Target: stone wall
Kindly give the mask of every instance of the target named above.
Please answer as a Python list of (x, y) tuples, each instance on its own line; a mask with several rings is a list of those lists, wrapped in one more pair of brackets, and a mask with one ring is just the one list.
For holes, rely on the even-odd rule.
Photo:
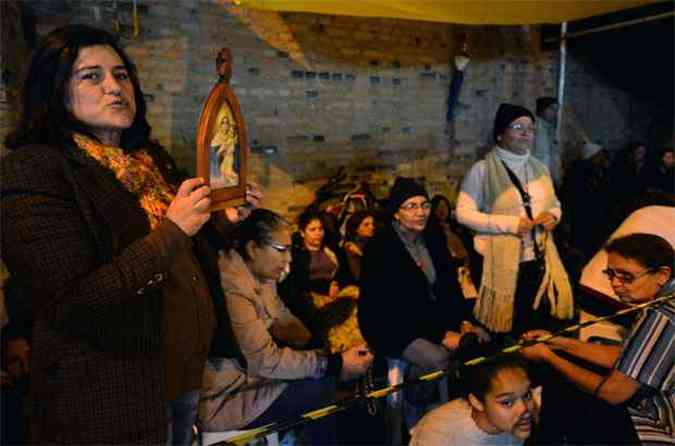
[[(120, 33), (122, 43), (138, 67), (154, 135), (169, 150), (183, 168), (193, 173), (195, 132), (201, 106), (215, 80), (214, 60), (219, 47), (231, 47), (234, 59), (232, 85), (240, 101), (252, 144), (251, 176), (267, 191), (264, 205), (292, 216), (312, 200), (314, 190), (340, 167), (345, 165), (349, 183), (368, 182), (377, 196), (383, 196), (396, 174), (423, 178), (431, 193), (442, 192), (453, 198), (464, 171), (488, 145), (494, 113), (500, 101), (519, 103), (534, 109), (535, 97), (554, 94), (557, 80), (557, 53), (540, 51), (537, 27), (474, 27), (389, 19), (376, 19), (243, 10), (224, 0), (199, 1), (195, 0), (141, 0), (139, 37), (134, 38), (130, 2), (96, 2), (69, 0), (35, 0), (26, 5), (35, 16), (35, 33), (42, 35), (65, 23), (86, 23)], [(624, 92), (602, 85), (583, 65), (571, 63), (569, 86), (570, 104), (577, 118), (566, 121), (565, 137), (573, 146), (586, 134), (599, 141), (615, 143), (641, 136), (640, 123), (628, 111), (640, 109)], [(16, 107), (11, 103), (27, 50), (15, 45), (21, 38), (18, 32), (5, 32), (7, 23), (16, 23), (3, 15), (3, 81), (0, 92), (2, 138), (16, 118)], [(461, 34), (467, 35), (472, 55), (453, 122), (446, 124), (448, 86), (453, 73), (449, 66)], [(3, 2), (3, 9), (19, 15), (17, 2)], [(4, 54), (7, 47), (17, 48), (11, 56)]]

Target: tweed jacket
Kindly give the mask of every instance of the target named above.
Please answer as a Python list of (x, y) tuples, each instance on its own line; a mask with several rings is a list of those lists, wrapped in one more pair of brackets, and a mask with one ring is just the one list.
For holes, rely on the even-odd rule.
[[(35, 315), (31, 364), (31, 440), (38, 444), (158, 444), (166, 442), (168, 389), (166, 380), (187, 380), (183, 375), (201, 375), (214, 325), (212, 302), (190, 239), (168, 218), (152, 231), (136, 197), (125, 189), (109, 171), (83, 152), (36, 145), (17, 149), (3, 159), (1, 169), (2, 257), (19, 286), (33, 298)], [(181, 277), (194, 289), (193, 296), (184, 296), (185, 301), (196, 300), (185, 307), (187, 327), (181, 327), (174, 339), (190, 334), (200, 344), (191, 346), (184, 339), (177, 348), (181, 355), (190, 350), (200, 358), (190, 356), (187, 361), (201, 361), (193, 371), (178, 371), (179, 379), (166, 374), (167, 358), (177, 358), (177, 353), (171, 354), (170, 331), (180, 310), (175, 308), (168, 317), (165, 310), (172, 305), (169, 290)], [(160, 148), (150, 152), (167, 180), (175, 183), (175, 166)], [(169, 368), (180, 369), (181, 364), (168, 364)], [(194, 327), (194, 320), (200, 321), (201, 326)]]
[[(431, 219), (422, 235), (436, 271), (436, 281), (431, 285), (422, 270), (415, 262), (391, 224), (375, 235), (367, 244), (362, 261), (360, 297), (358, 301), (358, 317), (360, 329), (371, 348), (384, 355), (398, 357), (411, 342), (418, 338), (423, 338), (439, 345), (448, 330), (458, 331), (461, 321), (470, 319), (457, 278), (457, 267), (447, 248), (447, 242), (441, 229)], [(432, 291), (436, 299), (431, 298)]]

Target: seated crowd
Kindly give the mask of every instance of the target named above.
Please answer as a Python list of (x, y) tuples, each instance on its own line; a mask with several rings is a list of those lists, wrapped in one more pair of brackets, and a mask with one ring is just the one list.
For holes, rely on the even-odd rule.
[[(9, 299), (25, 298), (32, 306), (10, 314), (9, 329), (30, 322), (4, 349), (3, 396), (16, 389), (28, 392), (25, 408), (13, 409), (3, 397), (3, 440), (41, 444), (192, 444), (194, 431), (215, 432), (252, 429), (294, 418), (358, 392), (384, 387), (395, 368), (411, 381), (432, 370), (452, 368), (443, 391), (436, 383), (418, 382), (402, 391), (404, 422), (394, 419), (379, 400), (372, 405), (387, 413), (387, 435), (402, 427), (414, 446), (482, 444), (675, 444), (675, 312), (672, 244), (657, 235), (634, 233), (605, 242), (608, 228), (583, 238), (579, 214), (565, 232), (566, 212), (576, 206), (573, 197), (591, 191), (604, 194), (608, 163), (599, 147), (585, 147), (585, 162), (562, 188), (562, 204), (547, 167), (531, 155), (536, 119), (525, 107), (502, 103), (494, 119), (494, 148), (467, 172), (454, 211), (446, 197), (431, 198), (424, 186), (414, 178), (396, 177), (383, 207), (356, 211), (337, 224), (327, 212), (312, 208), (301, 215), (296, 228), (276, 212), (258, 207), (263, 193), (249, 185), (245, 205), (211, 214), (210, 189), (201, 178), (184, 178), (167, 152), (152, 139), (136, 69), (110, 33), (75, 24), (52, 32), (37, 51), (28, 71), (24, 118), (7, 143), (12, 153), (3, 159), (1, 193), (3, 258), (12, 277)], [(556, 237), (571, 236), (584, 256), (603, 248), (608, 256), (605, 274), (617, 297), (629, 306), (657, 302), (641, 310), (621, 346), (585, 343), (570, 335), (535, 341), (575, 322), (574, 272), (568, 271), (566, 254)], [(348, 417), (327, 416), (306, 422), (295, 439), (303, 445), (343, 444), (346, 430), (358, 430)], [(672, 193), (673, 149), (667, 149), (636, 190)], [(9, 437), (6, 420), (28, 414), (27, 434)], [(519, 354), (502, 354), (500, 349), (525, 341)], [(467, 367), (462, 363), (478, 357), (485, 358)], [(20, 380), (30, 371), (30, 384)]]

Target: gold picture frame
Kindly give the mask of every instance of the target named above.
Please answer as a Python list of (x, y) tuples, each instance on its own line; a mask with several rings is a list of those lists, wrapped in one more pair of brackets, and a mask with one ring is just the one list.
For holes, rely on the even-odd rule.
[(202, 177), (211, 188), (211, 212), (246, 203), (247, 166), (249, 150), (246, 127), (242, 116), (239, 102), (229, 83), (232, 71), (231, 53), (228, 48), (222, 48), (218, 54), (216, 64), (219, 79), (207, 98), (201, 112), (198, 125), (196, 142), (197, 176)]

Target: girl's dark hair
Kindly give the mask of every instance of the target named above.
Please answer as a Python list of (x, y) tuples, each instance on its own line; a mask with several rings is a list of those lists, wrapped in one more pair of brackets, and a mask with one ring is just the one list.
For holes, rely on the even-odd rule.
[(354, 240), (358, 237), (357, 235), (357, 231), (362, 222), (367, 218), (370, 217), (374, 219), (373, 213), (364, 210), (355, 212), (349, 216), (345, 226), (345, 240)]
[(73, 132), (82, 133), (96, 139), (87, 126), (75, 119), (66, 107), (68, 87), (74, 64), (82, 48), (98, 45), (104, 45), (112, 47), (122, 60), (134, 89), (136, 112), (132, 125), (121, 133), (120, 147), (129, 150), (133, 150), (149, 143), (150, 127), (146, 119), (146, 105), (137, 75), (136, 68), (118, 44), (115, 37), (106, 31), (84, 25), (70, 25), (57, 29), (48, 34), (33, 54), (26, 75), (23, 90), (21, 117), (15, 130), (8, 135), (4, 143), (11, 149), (32, 144), (50, 144), (64, 147), (69, 146)]
[(431, 200), (431, 215), (435, 215), (435, 213), (437, 209), (440, 205), (441, 203), (445, 203), (448, 209), (449, 213), (452, 209), (452, 207), (448, 198), (441, 194), (438, 194), (433, 196)]
[(617, 238), (609, 242), (605, 247), (606, 253), (616, 253), (623, 257), (634, 260), (646, 268), (653, 269), (666, 266), (673, 269), (675, 262), (675, 251), (669, 242), (663, 238), (654, 234), (640, 233), (636, 233)]
[(271, 241), (272, 233), (282, 228), (288, 227), (289, 223), (282, 217), (278, 214), (270, 210), (261, 208), (253, 210), (249, 216), (235, 228), (229, 243), (228, 248), (234, 248), (244, 259), (248, 258), (246, 251), (246, 245), (252, 241), (258, 245), (262, 245)]
[(300, 231), (304, 231), (311, 222), (315, 220), (319, 220), (324, 227), (324, 221), (321, 214), (318, 212), (311, 211), (309, 212), (305, 212), (299, 216), (298, 223), (298, 227)]
[(499, 354), (492, 356), (486, 361), (479, 364), (461, 369), (460, 374), (460, 379), (463, 384), (464, 397), (468, 397), (469, 394), (472, 394), (481, 401), (485, 401), (485, 395), (492, 390), (493, 381), (499, 372), (506, 369), (522, 369), (530, 379), (531, 379), (526, 361), (518, 354), (510, 353), (512, 354)]

